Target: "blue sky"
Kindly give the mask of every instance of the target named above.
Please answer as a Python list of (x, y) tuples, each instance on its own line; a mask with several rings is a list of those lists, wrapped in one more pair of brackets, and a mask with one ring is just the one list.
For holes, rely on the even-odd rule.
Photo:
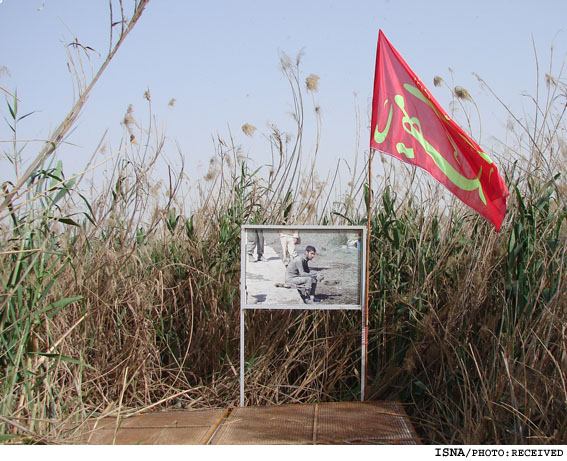
[[(437, 74), (450, 84), (466, 87), (479, 106), (482, 119), (481, 145), (489, 150), (494, 143), (490, 135), (501, 137), (508, 117), (480, 85), (472, 73), (479, 73), (501, 99), (520, 115), (534, 113), (523, 93), (536, 94), (535, 44), (541, 73), (549, 72), (550, 50), (554, 46), (554, 74), (559, 70), (567, 51), (567, 3), (563, 0), (454, 0), (295, 1), (256, 1), (152, 0), (140, 21), (96, 87), (69, 141), (74, 143), (61, 151), (67, 173), (79, 171), (86, 163), (106, 129), (109, 150), (117, 149), (124, 132), (120, 124), (130, 103), (139, 119), (147, 117), (144, 91), (151, 90), (153, 113), (169, 139), (164, 157), (178, 164), (178, 148), (185, 159), (187, 172), (195, 180), (206, 172), (208, 160), (214, 152), (211, 136), (228, 137), (229, 127), (236, 141), (260, 165), (270, 160), (268, 145), (261, 135), (268, 132), (267, 123), (275, 123), (284, 131), (291, 129), (292, 96), (278, 65), (280, 50), (293, 57), (303, 48), (302, 77), (314, 73), (320, 76), (320, 89), (316, 96), (322, 113), (321, 169), (330, 168), (340, 157), (351, 163), (356, 144), (355, 100), (361, 114), (360, 153), (368, 149), (368, 121), (378, 32), (380, 28), (447, 111), (451, 95), (446, 88), (433, 88), (433, 79)], [(19, 93), (21, 113), (37, 111), (22, 122), (19, 134), (26, 138), (46, 138), (70, 109), (73, 95), (64, 46), (75, 38), (104, 55), (108, 45), (108, 2), (100, 0), (3, 0), (0, 4), (0, 64), (10, 72), (0, 75), (0, 86)], [(305, 155), (309, 155), (315, 130), (310, 99), (306, 98), (306, 134)], [(245, 136), (239, 128), (246, 122), (259, 128), (253, 139)], [(11, 133), (1, 120), (0, 140), (10, 139)], [(93, 65), (97, 68), (102, 59), (92, 54)], [(36, 148), (30, 144), (26, 151), (30, 157)], [(176, 101), (173, 107), (167, 105), (173, 97)]]

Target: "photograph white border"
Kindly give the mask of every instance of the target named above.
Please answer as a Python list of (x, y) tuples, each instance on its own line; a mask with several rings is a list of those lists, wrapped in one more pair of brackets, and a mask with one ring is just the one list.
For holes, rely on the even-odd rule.
[[(302, 309), (327, 310), (361, 310), (364, 300), (366, 277), (366, 226), (294, 226), (286, 225), (282, 226), (272, 225), (243, 225), (241, 231), (241, 288), (240, 293), (241, 305), (241, 309), (283, 309), (287, 310)], [(246, 302), (246, 263), (246, 232), (249, 230), (280, 230), (287, 229), (300, 231), (341, 232), (355, 232), (361, 234), (360, 249), (361, 259), (359, 267), (359, 304), (320, 304), (300, 305), (252, 304)]]

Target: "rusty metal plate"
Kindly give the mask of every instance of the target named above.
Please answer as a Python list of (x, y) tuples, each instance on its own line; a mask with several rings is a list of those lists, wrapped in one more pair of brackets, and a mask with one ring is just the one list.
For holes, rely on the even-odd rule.
[(419, 440), (403, 408), (396, 402), (339, 402), (337, 403), (319, 404), (316, 413), (314, 443), (319, 444), (418, 444)]
[(202, 445), (206, 443), (209, 431), (209, 427), (193, 427), (191, 428), (122, 428), (117, 432), (107, 429), (94, 432), (88, 443), (94, 445)]
[(419, 444), (419, 440), (402, 406), (396, 402), (338, 402), (331, 403), (304, 405), (291, 405), (260, 407), (247, 407), (235, 409), (212, 439), (211, 444), (267, 444)]
[(221, 426), (211, 443), (217, 445), (278, 444), (313, 444), (313, 430), (314, 414), (316, 405), (283, 405), (281, 406), (251, 407), (236, 408)]
[(317, 444), (420, 444), (419, 440), (402, 406), (397, 402), (338, 402), (317, 404), (295, 404), (276, 406), (235, 408), (231, 411), (218, 409), (152, 413), (119, 419), (111, 417), (88, 421), (89, 429), (80, 442), (90, 444), (163, 444), (174, 445), (189, 444), (244, 445), (292, 444), (296, 445)]
[(89, 421), (90, 431), (83, 436), (83, 443), (96, 444), (119, 444), (123, 445), (136, 444), (206, 444), (218, 426), (228, 414), (228, 410), (215, 409), (211, 410), (178, 411), (174, 412), (152, 413), (119, 419), (112, 417), (103, 418), (99, 420)]

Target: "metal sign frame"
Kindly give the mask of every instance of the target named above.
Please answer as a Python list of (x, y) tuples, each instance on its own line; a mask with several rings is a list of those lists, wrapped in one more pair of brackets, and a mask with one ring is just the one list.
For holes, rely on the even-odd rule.
[[(291, 309), (312, 310), (361, 310), (361, 401), (365, 401), (366, 363), (367, 345), (365, 321), (368, 306), (367, 285), (367, 226), (293, 226), (287, 225), (283, 226), (271, 225), (244, 225), (241, 229), (241, 276), (240, 299), (240, 407), (244, 407), (245, 353), (245, 311), (250, 310), (267, 310), (278, 309), (287, 310)], [(360, 304), (296, 305), (260, 305), (247, 303), (246, 271), (247, 259), (246, 245), (247, 241), (247, 231), (254, 230), (280, 230), (287, 229), (296, 231), (327, 232), (355, 232), (360, 235), (360, 259), (359, 287), (360, 293), (359, 298)]]

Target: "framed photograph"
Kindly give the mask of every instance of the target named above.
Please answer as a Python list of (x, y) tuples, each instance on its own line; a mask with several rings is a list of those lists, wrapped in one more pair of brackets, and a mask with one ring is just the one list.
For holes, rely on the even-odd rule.
[(362, 226), (261, 226), (247, 225), (242, 227), (241, 246), (241, 305), (243, 309), (361, 309), (364, 295), (365, 271), (365, 250), (366, 228)]
[[(361, 377), (365, 376), (367, 340), (365, 336), (364, 319), (367, 312), (365, 304), (366, 262), (366, 247), (367, 229), (363, 226), (285, 226), (247, 225), (241, 229), (241, 280), (240, 339), (240, 407), (245, 405), (245, 311), (253, 309), (346, 309), (359, 310), (361, 314)], [(364, 401), (365, 389), (365, 380), (361, 379), (361, 400)]]

